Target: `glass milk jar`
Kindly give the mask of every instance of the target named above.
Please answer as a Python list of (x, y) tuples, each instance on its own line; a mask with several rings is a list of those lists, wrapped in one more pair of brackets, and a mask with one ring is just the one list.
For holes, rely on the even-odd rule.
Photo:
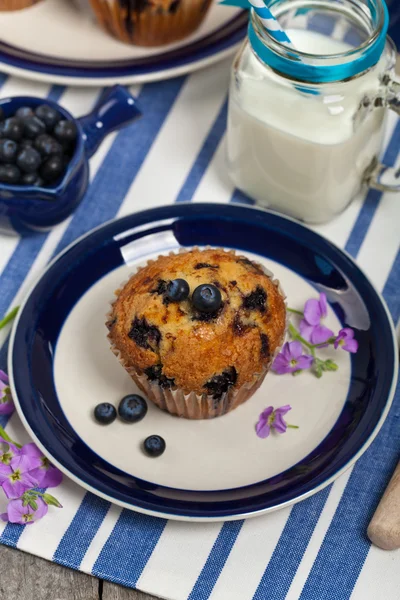
[(391, 41), (386, 36), (388, 24), (387, 8), (381, 0), (275, 0), (267, 4), (291, 40), (294, 50), (274, 39), (264, 28), (258, 16), (251, 10), (248, 37), (233, 64), (229, 102), (227, 144), (229, 171), (236, 186), (264, 206), (283, 212), (306, 222), (317, 223), (328, 221), (343, 210), (364, 185), (384, 190), (400, 190), (399, 173), (379, 163), (387, 107), (399, 112), (399, 84), (394, 81), (395, 50)]

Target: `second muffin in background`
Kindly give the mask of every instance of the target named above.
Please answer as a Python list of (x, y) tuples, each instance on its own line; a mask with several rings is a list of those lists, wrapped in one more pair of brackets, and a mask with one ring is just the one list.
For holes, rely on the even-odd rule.
[(0, 12), (16, 11), (31, 7), (42, 0), (0, 0)]
[(286, 328), (286, 308), (283, 294), (278, 283), (259, 265), (241, 256), (220, 249), (196, 250), (161, 257), (140, 269), (118, 292), (107, 321), (112, 350), (142, 391), (159, 407), (173, 414), (192, 419), (205, 419), (225, 414), (247, 400), (261, 384), (276, 353), (283, 342)]
[(159, 46), (174, 42), (188, 36), (196, 30), (203, 20), (213, 0), (79, 0), (81, 4), (89, 1), (99, 24), (109, 33), (123, 42), (143, 46)]

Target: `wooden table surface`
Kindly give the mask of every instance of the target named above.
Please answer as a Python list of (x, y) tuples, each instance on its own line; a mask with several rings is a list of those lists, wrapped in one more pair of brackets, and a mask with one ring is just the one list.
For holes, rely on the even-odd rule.
[(82, 573), (74, 571), (25, 553), (0, 545), (0, 600), (157, 600), (152, 596), (137, 591), (127, 589)]

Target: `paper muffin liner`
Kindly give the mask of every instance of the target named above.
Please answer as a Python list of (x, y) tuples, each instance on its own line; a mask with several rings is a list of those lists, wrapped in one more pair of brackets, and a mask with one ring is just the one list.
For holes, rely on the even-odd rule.
[[(255, 373), (252, 380), (239, 387), (232, 387), (220, 398), (215, 399), (212, 395), (191, 393), (186, 393), (178, 387), (167, 388), (160, 385), (155, 381), (150, 381), (144, 372), (125, 361), (119, 350), (108, 335), (111, 346), (111, 350), (117, 358), (122, 366), (146, 397), (161, 409), (173, 415), (184, 418), (194, 420), (210, 419), (227, 414), (248, 400), (261, 386), (275, 358), (283, 345), (287, 333), (288, 321), (286, 317), (286, 325), (280, 342), (268, 362), (260, 373)], [(147, 266), (155, 262), (158, 258), (148, 260), (145, 266), (137, 268), (128, 279), (124, 280), (114, 294), (115, 296), (111, 302), (111, 308), (106, 317), (106, 325), (111, 319), (113, 307), (121, 291), (132, 277)], [(286, 297), (278, 280), (274, 278), (273, 273), (258, 262), (252, 260), (274, 284), (284, 300), (286, 306)], [(182, 247), (177, 253), (185, 253), (190, 251)], [(235, 250), (228, 250), (230, 254), (236, 254)], [(202, 250), (195, 246), (192, 250)], [(169, 255), (173, 255), (177, 252), (170, 252)]]
[(191, 0), (181, 1), (171, 13), (167, 10), (156, 12), (152, 6), (139, 11), (133, 8), (131, 14), (124, 3), (119, 0), (84, 0), (89, 2), (96, 18), (101, 27), (113, 36), (126, 43), (142, 46), (159, 46), (177, 41), (193, 33), (202, 22), (213, 0)]
[(42, 0), (0, 0), (0, 12), (11, 11), (15, 11), (30, 7)]

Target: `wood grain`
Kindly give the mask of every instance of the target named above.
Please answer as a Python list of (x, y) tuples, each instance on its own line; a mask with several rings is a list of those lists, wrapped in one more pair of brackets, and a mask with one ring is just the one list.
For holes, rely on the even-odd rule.
[(101, 600), (157, 600), (155, 597), (135, 590), (131, 590), (105, 581), (103, 583), (103, 588), (101, 598)]
[(368, 536), (375, 545), (385, 550), (394, 550), (400, 548), (400, 461), (381, 500), (368, 528)]
[(0, 600), (135, 600), (157, 600), (156, 598), (138, 591), (128, 589), (64, 567), (8, 547), (0, 545)]
[(4, 546), (0, 546), (0, 600), (99, 600), (99, 581), (95, 578), (57, 565), (39, 558)]

